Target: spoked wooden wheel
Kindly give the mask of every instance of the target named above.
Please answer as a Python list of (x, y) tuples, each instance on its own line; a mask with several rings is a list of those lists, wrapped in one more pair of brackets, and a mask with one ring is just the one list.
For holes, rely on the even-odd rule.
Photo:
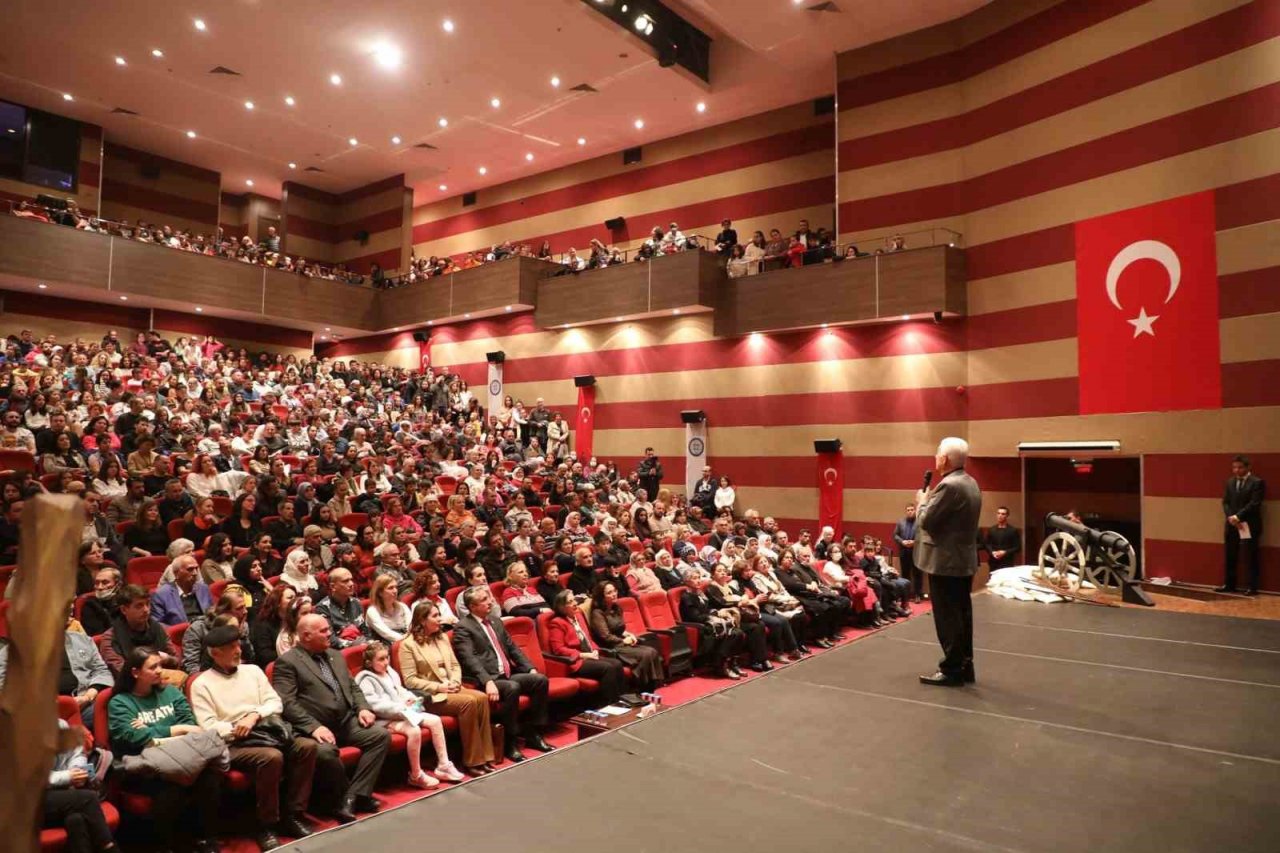
[(1077, 593), (1086, 570), (1085, 552), (1077, 540), (1069, 533), (1059, 531), (1050, 535), (1041, 545), (1037, 573), (1048, 586), (1074, 594)]
[(1105, 548), (1096, 544), (1092, 550), (1091, 559), (1086, 562), (1086, 578), (1096, 586), (1118, 590), (1124, 582), (1136, 578), (1136, 558), (1134, 550), (1127, 540), (1117, 536), (1115, 540), (1109, 543)]

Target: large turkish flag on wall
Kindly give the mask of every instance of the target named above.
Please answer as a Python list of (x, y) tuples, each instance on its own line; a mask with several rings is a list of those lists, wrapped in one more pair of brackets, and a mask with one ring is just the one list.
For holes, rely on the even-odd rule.
[(817, 454), (816, 467), (819, 495), (818, 505), (819, 527), (830, 526), (835, 530), (838, 540), (842, 532), (844, 479), (843, 466), (843, 452), (838, 450), (833, 452), (821, 452)]
[(1079, 222), (1075, 225), (1080, 412), (1086, 414), (1221, 408), (1218, 293), (1213, 192), (1203, 192)]

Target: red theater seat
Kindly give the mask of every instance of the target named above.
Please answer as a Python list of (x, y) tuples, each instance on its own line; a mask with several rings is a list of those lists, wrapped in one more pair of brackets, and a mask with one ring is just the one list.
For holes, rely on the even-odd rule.
[(158, 584), (160, 578), (171, 561), (166, 556), (150, 556), (148, 557), (135, 557), (129, 560), (125, 568), (125, 577), (127, 583), (139, 585), (149, 590), (153, 590)]
[[(553, 701), (565, 701), (574, 697), (580, 692), (581, 686), (578, 680), (571, 677), (551, 675), (548, 669), (548, 662), (544, 657), (538, 642), (536, 629), (533, 620), (526, 617), (512, 617), (503, 620), (508, 632), (535, 669), (548, 675), (549, 685), (548, 696)], [(566, 671), (561, 663), (561, 672)]]

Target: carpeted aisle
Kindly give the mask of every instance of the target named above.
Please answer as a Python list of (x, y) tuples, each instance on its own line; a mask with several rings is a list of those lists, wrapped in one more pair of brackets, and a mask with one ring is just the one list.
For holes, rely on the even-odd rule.
[(1273, 735), (1280, 692), (1280, 627), (1261, 622), (1073, 605), (1042, 607), (979, 596), (976, 600), (978, 685), (961, 689), (930, 688), (916, 682), (938, 659), (930, 618), (918, 618), (642, 722), (437, 797), (295, 845), (304, 853), (425, 843), (423, 839), (475, 839), (485, 850), (534, 851), (607, 847), (618, 851), (784, 850), (957, 851), (1254, 851), (1272, 853), (1280, 840), (1280, 744)]

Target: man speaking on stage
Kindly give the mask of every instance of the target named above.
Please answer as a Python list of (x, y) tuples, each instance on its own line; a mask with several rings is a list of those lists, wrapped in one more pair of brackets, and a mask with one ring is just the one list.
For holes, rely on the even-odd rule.
[(971, 592), (972, 579), (978, 567), (977, 542), (982, 499), (978, 483), (964, 471), (969, 445), (962, 438), (948, 437), (940, 441), (935, 459), (935, 470), (926, 474), (925, 487), (918, 497), (915, 550), (916, 567), (928, 575), (935, 627), (944, 655), (935, 674), (919, 676), (922, 683), (937, 686), (961, 686), (975, 681)]

